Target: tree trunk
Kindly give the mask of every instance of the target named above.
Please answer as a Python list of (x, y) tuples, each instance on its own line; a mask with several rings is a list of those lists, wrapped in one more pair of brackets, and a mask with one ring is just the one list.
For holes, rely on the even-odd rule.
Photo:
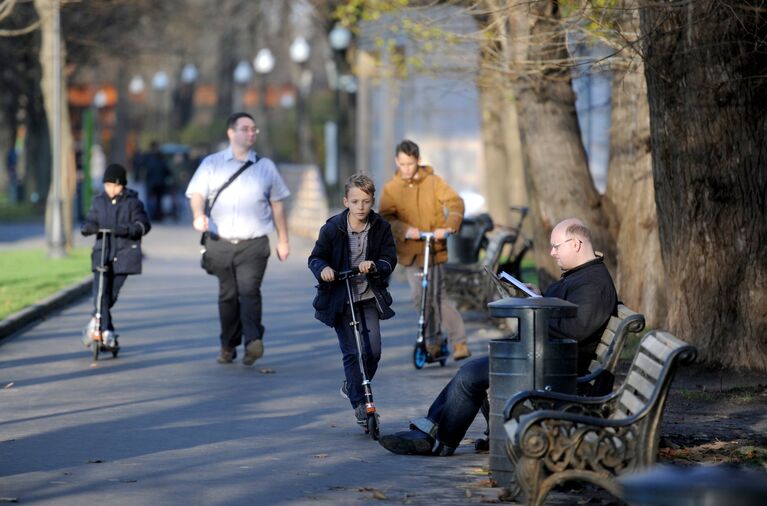
[(646, 46), (646, 72), (650, 109), (654, 175), (661, 251), (668, 276), (669, 300), (669, 324), (673, 332), (696, 345), (703, 360), (734, 366), (767, 369), (767, 206), (767, 171), (764, 164), (767, 157), (767, 82), (762, 75), (767, 63), (767, 15), (758, 1), (700, 1), (669, 4), (645, 1), (640, 19)]
[[(526, 30), (521, 19), (511, 23), (518, 30), (513, 35), (514, 61), (510, 67), (518, 73), (513, 79), (522, 143), (525, 153), (525, 170), (534, 224), (535, 259), (543, 283), (559, 275), (559, 271), (549, 253), (550, 231), (559, 221), (571, 217), (581, 218), (592, 230), (595, 248), (603, 252), (608, 265), (614, 273), (614, 247), (602, 209), (600, 197), (592, 182), (576, 116), (575, 99), (570, 80), (570, 69), (564, 64), (569, 58), (565, 42), (565, 32), (557, 1), (541, 1), (509, 8), (512, 17), (522, 16), (528, 20)], [(528, 45), (523, 53), (521, 45)]]
[(488, 210), (496, 223), (512, 225), (509, 209), (510, 205), (528, 205), (517, 113), (512, 90), (508, 81), (509, 21), (497, 0), (485, 0), (483, 7), (490, 14), (474, 17), (486, 30), (489, 24), (496, 27), (497, 39), (486, 39), (481, 49), (481, 63), (477, 86), (479, 94), (482, 119), (482, 132), (485, 160), (485, 191), (488, 201)]
[[(615, 238), (617, 251), (616, 283), (621, 299), (631, 308), (644, 314), (650, 327), (664, 326), (667, 309), (665, 294), (666, 279), (660, 252), (650, 147), (649, 113), (644, 70), (640, 55), (632, 51), (621, 42), (622, 53), (609, 61), (613, 78), (610, 158), (607, 189), (603, 197), (603, 203), (610, 226), (611, 235)], [(638, 38), (639, 9), (626, 9), (626, 16), (621, 20), (623, 36), (630, 40)]]
[[(41, 46), (39, 58), (42, 70), (41, 86), (49, 131), (51, 140), (55, 128), (61, 128), (61, 185), (62, 211), (64, 223), (64, 232), (66, 245), (71, 248), (72, 242), (72, 230), (74, 218), (73, 198), (75, 190), (76, 174), (74, 160), (73, 142), (66, 98), (66, 88), (63, 74), (60, 82), (54, 82), (54, 73), (53, 69), (54, 57), (53, 49), (55, 28), (53, 25), (56, 6), (52, 0), (35, 0), (34, 4), (41, 21)], [(61, 87), (61, 121), (59, 125), (55, 125), (56, 115), (52, 109), (55, 86)], [(51, 211), (47, 208), (46, 217), (46, 229), (50, 235), (51, 225)], [(64, 42), (62, 37), (60, 55), (62, 66), (66, 60), (66, 54)], [(49, 198), (53, 192), (52, 187), (49, 191)]]

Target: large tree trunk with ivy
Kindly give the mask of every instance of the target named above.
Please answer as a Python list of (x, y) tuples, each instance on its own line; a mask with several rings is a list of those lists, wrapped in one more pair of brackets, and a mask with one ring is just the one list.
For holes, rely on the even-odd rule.
[(574, 93), (571, 84), (565, 29), (557, 1), (541, 1), (508, 7), (513, 25), (517, 30), (512, 34), (514, 46), (512, 69), (516, 72), (513, 79), (521, 136), (525, 157), (525, 170), (533, 215), (535, 254), (535, 260), (544, 281), (558, 276), (559, 271), (549, 253), (550, 231), (560, 221), (569, 217), (579, 217), (592, 228), (595, 247), (605, 253), (607, 264), (612, 268), (615, 264), (613, 241), (609, 234), (608, 224), (602, 211), (601, 200), (591, 180), (576, 114)]
[(650, 109), (654, 175), (661, 250), (668, 277), (670, 329), (697, 346), (705, 361), (767, 370), (767, 172), (764, 165), (767, 158), (767, 80), (764, 76), (767, 60), (767, 15), (760, 1), (700, 0), (683, 3), (644, 2), (641, 23), (646, 46), (646, 72)]

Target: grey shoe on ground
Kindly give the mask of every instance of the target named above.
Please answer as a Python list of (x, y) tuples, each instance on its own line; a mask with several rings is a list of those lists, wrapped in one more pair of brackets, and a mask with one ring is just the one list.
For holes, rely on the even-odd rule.
[(263, 342), (260, 338), (252, 341), (246, 345), (245, 350), (245, 354), (243, 358), (243, 364), (246, 366), (252, 366), (255, 361), (263, 356), (264, 350)]
[(229, 364), (233, 362), (237, 355), (235, 348), (222, 347), (220, 351), (220, 355), (217, 359), (218, 364)]
[(360, 403), (357, 407), (354, 408), (355, 417), (358, 424), (362, 426), (366, 426), (367, 422), (367, 412), (364, 403)]

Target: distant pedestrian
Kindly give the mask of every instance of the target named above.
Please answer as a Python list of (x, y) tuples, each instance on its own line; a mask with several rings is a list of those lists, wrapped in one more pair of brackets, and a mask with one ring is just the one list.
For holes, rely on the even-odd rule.
[[(98, 233), (92, 254), (94, 313), (83, 337), (84, 344), (90, 346), (95, 329), (99, 274), (97, 270), (105, 247), (106, 268), (101, 305), (101, 328), (102, 342), (111, 348), (117, 337), (112, 317), (111, 310), (128, 275), (140, 274), (142, 270), (141, 238), (151, 230), (151, 225), (143, 204), (134, 190), (127, 188), (127, 177), (125, 168), (118, 164), (111, 164), (105, 170), (103, 176), (103, 190), (93, 198), (92, 205), (81, 227), (81, 232), (85, 237)], [(112, 232), (104, 235), (98, 232), (106, 228)]]
[[(242, 111), (230, 116), (227, 122), (228, 148), (205, 157), (192, 178), (186, 191), (193, 215), (193, 225), (196, 230), (209, 233), (205, 255), (208, 268), (219, 280), (218, 304), (221, 330), (220, 338), (221, 348), (217, 361), (222, 364), (231, 363), (236, 357), (236, 348), (244, 341), (245, 349), (243, 364), (250, 366), (264, 354), (263, 338), (261, 285), (270, 252), (268, 234), (276, 228), (278, 239), (276, 254), (282, 262), (289, 256), (287, 220), (283, 202), (290, 194), (273, 161), (259, 156), (251, 149), (259, 131), (252, 116)], [(246, 168), (225, 189), (221, 189), (242, 167)], [(217, 197), (208, 217), (205, 205)]]
[(424, 248), (422, 242), (418, 240), (420, 232), (434, 232), (436, 241), (434, 246), (429, 286), (427, 292), (426, 327), (426, 348), (431, 356), (436, 357), (442, 354), (443, 330), (447, 332), (447, 338), (452, 346), (454, 360), (461, 360), (470, 357), (464, 323), (460, 314), (448, 299), (445, 286), (443, 265), (447, 260), (446, 236), (450, 233), (456, 233), (461, 226), (464, 208), (463, 200), (444, 180), (435, 174), (432, 167), (421, 164), (419, 146), (412, 141), (404, 140), (395, 148), (395, 161), (398, 170), (384, 188), (380, 208), (381, 216), (391, 224), (397, 247), (398, 262), (405, 268), (414, 304), (419, 308), (421, 297), (421, 273), (424, 262)]
[(392, 301), (391, 296), (387, 290), (389, 276), (396, 265), (396, 249), (390, 225), (372, 210), (375, 192), (374, 182), (367, 175), (355, 174), (346, 181), (343, 203), (347, 210), (330, 218), (322, 228), (308, 262), (309, 267), (319, 282), (314, 304), (316, 318), (335, 329), (343, 357), (345, 378), (341, 387), (341, 394), (350, 400), (358, 424), (366, 424), (366, 416), (362, 380), (354, 332), (350, 325), (351, 315), (345, 283), (336, 282), (336, 273), (356, 267), (367, 276), (354, 278), (355, 313), (359, 321), (364, 345), (365, 369), (369, 380), (374, 377), (381, 354), (381, 340), (379, 319), (391, 318), (395, 314), (390, 308)]
[(163, 199), (166, 194), (172, 174), (163, 154), (160, 149), (159, 145), (156, 141), (152, 141), (150, 145), (150, 149), (143, 157), (142, 163), (145, 171), (145, 175), (144, 180), (148, 197), (148, 205), (150, 216), (153, 220), (157, 221), (162, 220), (164, 216), (163, 207)]

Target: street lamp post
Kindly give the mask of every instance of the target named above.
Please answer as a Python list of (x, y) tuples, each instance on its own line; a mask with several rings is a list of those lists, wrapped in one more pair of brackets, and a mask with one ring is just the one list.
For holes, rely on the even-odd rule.
[(345, 155), (346, 125), (344, 110), (341, 99), (342, 83), (342, 70), (345, 70), (345, 53), (351, 43), (351, 32), (345, 27), (337, 23), (328, 35), (330, 45), (334, 53), (334, 63), (335, 75), (332, 84), (335, 94), (336, 127), (335, 132), (335, 157), (331, 158), (326, 176), (326, 181), (328, 185), (336, 188), (340, 198), (340, 186), (350, 174)]
[(182, 69), (180, 76), (181, 86), (177, 96), (178, 100), (177, 104), (179, 109), (178, 120), (178, 125), (179, 129), (183, 129), (188, 124), (192, 117), (194, 101), (193, 102), (194, 92), (194, 86), (198, 76), (198, 71), (196, 66), (192, 63), (186, 63)]
[(235, 91), (233, 98), (232, 111), (239, 111), (244, 109), (244, 100), (245, 88), (248, 83), (253, 77), (253, 72), (249, 63), (245, 60), (241, 60), (234, 69), (233, 74), (233, 78), (235, 85)]
[(152, 79), (152, 87), (155, 92), (155, 110), (157, 115), (157, 119), (154, 125), (161, 125), (160, 130), (164, 140), (167, 136), (167, 111), (165, 105), (165, 92), (168, 88), (169, 84), (169, 78), (167, 74), (163, 69), (155, 73)]
[(253, 66), (256, 72), (259, 76), (259, 112), (261, 127), (261, 133), (262, 145), (267, 156), (272, 156), (273, 147), (271, 143), (271, 138), (269, 134), (269, 124), (267, 104), (267, 94), (268, 90), (267, 75), (274, 69), (275, 63), (275, 59), (269, 48), (261, 48), (258, 52), (253, 62)]
[(312, 79), (312, 72), (305, 66), (309, 59), (311, 50), (309, 45), (304, 37), (298, 36), (294, 40), (289, 49), (290, 56), (294, 63), (298, 65), (300, 69), (298, 84), (297, 120), (298, 124), (298, 143), (301, 162), (308, 163), (314, 163), (311, 146), (311, 132), (308, 120), (306, 102)]

